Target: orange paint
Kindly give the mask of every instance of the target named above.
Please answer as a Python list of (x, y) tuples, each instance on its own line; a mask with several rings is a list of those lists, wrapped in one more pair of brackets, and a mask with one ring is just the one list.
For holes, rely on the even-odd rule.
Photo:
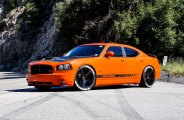
[[(36, 61), (29, 63), (29, 66), (30, 70), (27, 74), (27, 79), (28, 85), (33, 86), (37, 85), (38, 86), (62, 86), (66, 85), (70, 87), (72, 87), (74, 84), (76, 73), (79, 68), (84, 65), (88, 65), (92, 67), (94, 70), (96, 74), (96, 82), (95, 86), (117, 85), (120, 84), (139, 84), (141, 80), (141, 78), (143, 71), (146, 66), (152, 66), (155, 72), (155, 79), (157, 80), (160, 76), (160, 66), (158, 62), (157, 58), (151, 57), (134, 47), (127, 45), (112, 43), (94, 43), (90, 44), (85, 44), (80, 46), (97, 45), (103, 45), (104, 47), (100, 55), (98, 56), (92, 57), (74, 58), (61, 61), (46, 60)], [(107, 53), (108, 48), (114, 46), (118, 46), (124, 49), (126, 47), (137, 51), (138, 55), (134, 57), (127, 57), (125, 53), (124, 52), (126, 51), (123, 51), (123, 56), (118, 57), (114, 57), (114, 54), (110, 51)], [(72, 68), (68, 70), (57, 70), (59, 65), (63, 65), (61, 64), (69, 64)], [(38, 73), (32, 73), (34, 68)], [(42, 71), (41, 72), (38, 70), (42, 69)], [(43, 66), (43, 65), (47, 65), (48, 66)]]

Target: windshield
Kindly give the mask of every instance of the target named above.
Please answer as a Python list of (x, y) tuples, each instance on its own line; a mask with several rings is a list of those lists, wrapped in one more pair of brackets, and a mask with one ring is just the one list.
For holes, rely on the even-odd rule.
[(76, 47), (68, 52), (68, 53), (63, 56), (67, 56), (70, 57), (79, 56), (95, 56), (93, 57), (98, 56), (99, 56), (102, 51), (104, 47), (104, 45), (88, 45), (84, 46), (80, 46)]

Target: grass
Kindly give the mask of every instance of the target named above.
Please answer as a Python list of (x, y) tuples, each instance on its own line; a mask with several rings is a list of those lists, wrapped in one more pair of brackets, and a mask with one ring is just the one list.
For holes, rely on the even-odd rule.
[(163, 66), (162, 64), (161, 69), (164, 71), (166, 71), (170, 73), (170, 74), (179, 75), (184, 75), (184, 59), (180, 58), (176, 58), (178, 59), (172, 59), (169, 61), (168, 62), (166, 66)]

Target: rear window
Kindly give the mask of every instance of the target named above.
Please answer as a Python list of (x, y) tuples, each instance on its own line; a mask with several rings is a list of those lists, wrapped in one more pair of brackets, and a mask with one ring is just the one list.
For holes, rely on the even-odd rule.
[(128, 57), (135, 57), (140, 54), (137, 52), (137, 51), (130, 48), (124, 47), (125, 53), (127, 58)]

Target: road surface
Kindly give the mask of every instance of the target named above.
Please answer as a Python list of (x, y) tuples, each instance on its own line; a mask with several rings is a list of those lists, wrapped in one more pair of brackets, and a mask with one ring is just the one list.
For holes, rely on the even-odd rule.
[(137, 86), (133, 85), (126, 85), (110, 87), (104, 87), (89, 91), (73, 91), (72, 89), (64, 88), (54, 88), (48, 91), (43, 92), (36, 89), (32, 87), (28, 87), (25, 78), (21, 75), (15, 73), (7, 72), (0, 72), (0, 120), (75, 120), (91, 120), (95, 119), (100, 120), (184, 120), (184, 84), (169, 83), (165, 82), (161, 82), (157, 81), (152, 88), (141, 88)]

